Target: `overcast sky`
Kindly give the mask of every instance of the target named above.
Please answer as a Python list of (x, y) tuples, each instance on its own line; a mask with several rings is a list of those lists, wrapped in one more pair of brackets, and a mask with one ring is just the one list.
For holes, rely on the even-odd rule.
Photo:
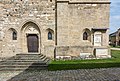
[(111, 9), (110, 14), (110, 33), (112, 33), (116, 31), (117, 31), (118, 28), (120, 28), (120, 0), (111, 0), (111, 6), (110, 11)]

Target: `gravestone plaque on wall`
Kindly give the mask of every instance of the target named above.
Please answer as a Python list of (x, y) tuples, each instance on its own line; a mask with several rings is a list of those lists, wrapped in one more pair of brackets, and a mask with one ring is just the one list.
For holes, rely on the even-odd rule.
[(94, 46), (101, 46), (101, 41), (102, 43), (101, 38), (102, 37), (101, 34), (95, 34), (94, 37)]
[(96, 54), (96, 57), (102, 56), (100, 57), (104, 56), (107, 56), (108, 54), (108, 49), (106, 48), (96, 48), (96, 52), (95, 50)]

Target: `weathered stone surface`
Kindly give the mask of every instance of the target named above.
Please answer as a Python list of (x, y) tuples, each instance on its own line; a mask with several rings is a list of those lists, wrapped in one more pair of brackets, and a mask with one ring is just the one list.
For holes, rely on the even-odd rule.
[[(38, 40), (38, 53), (41, 53), (53, 59), (55, 55), (79, 56), (81, 52), (82, 53), (90, 53), (94, 56), (94, 52), (93, 52), (95, 47), (104, 47), (108, 48), (108, 36), (109, 20), (109, 11), (110, 5), (109, 0), (56, 0), (58, 1), (52, 0), (1, 0), (0, 3), (0, 56), (1, 58), (14, 56), (15, 54), (22, 53), (29, 53), (27, 38), (30, 34), (34, 34), (37, 36)], [(97, 32), (101, 32), (101, 45), (94, 45), (94, 34)], [(88, 36), (88, 40), (83, 40), (83, 32), (87, 32)], [(52, 40), (48, 40), (48, 33), (51, 32), (52, 36)], [(17, 40), (13, 40), (13, 32), (15, 32), (17, 37)], [(70, 49), (66, 50), (68, 46), (69, 48)]]

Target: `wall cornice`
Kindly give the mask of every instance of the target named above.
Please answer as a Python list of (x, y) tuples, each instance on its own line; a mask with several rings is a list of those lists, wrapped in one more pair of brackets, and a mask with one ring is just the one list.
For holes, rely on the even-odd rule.
[(78, 4), (76, 3), (83, 4), (110, 4), (111, 3), (110, 0), (57, 0), (57, 3), (63, 3), (76, 4), (74, 3)]

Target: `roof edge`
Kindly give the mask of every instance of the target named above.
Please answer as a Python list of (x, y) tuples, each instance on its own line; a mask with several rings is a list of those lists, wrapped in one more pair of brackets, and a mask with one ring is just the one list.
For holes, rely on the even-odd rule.
[(110, 4), (111, 3), (110, 0), (57, 0), (57, 2), (64, 2), (71, 3), (75, 3), (88, 4)]

